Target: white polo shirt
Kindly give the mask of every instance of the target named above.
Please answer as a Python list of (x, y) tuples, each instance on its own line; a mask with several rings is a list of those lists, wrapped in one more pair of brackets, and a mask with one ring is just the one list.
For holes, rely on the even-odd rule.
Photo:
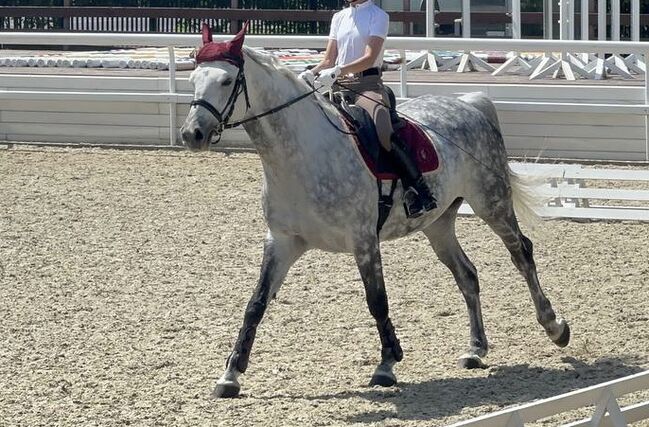
[[(365, 50), (371, 36), (376, 36), (385, 39), (388, 33), (389, 19), (388, 14), (379, 7), (375, 5), (372, 0), (368, 0), (356, 6), (350, 6), (334, 14), (331, 24), (329, 39), (336, 40), (338, 53), (336, 60), (336, 65), (344, 66), (360, 58), (365, 54)], [(380, 67), (383, 61), (383, 49), (382, 49), (373, 66)]]

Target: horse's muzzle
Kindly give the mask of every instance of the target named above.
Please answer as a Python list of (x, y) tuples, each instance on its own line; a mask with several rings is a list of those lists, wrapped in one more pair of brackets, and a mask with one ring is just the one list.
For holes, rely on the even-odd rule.
[(206, 132), (201, 129), (197, 127), (192, 128), (183, 126), (181, 129), (181, 135), (183, 142), (186, 147), (192, 151), (204, 151), (208, 150), (215, 131)]

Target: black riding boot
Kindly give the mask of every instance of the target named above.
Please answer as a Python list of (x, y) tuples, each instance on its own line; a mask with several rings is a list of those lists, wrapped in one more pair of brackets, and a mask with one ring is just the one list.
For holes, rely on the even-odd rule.
[(403, 197), (405, 210), (408, 218), (415, 218), (420, 216), (427, 211), (436, 208), (436, 200), (433, 196), (408, 148), (404, 146), (400, 139), (396, 135), (392, 135), (391, 139), (392, 145), (390, 156), (401, 179), (404, 189), (404, 193)]

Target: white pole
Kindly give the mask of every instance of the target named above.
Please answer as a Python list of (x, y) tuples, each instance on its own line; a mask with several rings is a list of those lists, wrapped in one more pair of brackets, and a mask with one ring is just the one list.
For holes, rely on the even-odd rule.
[(408, 98), (407, 78), (406, 55), (406, 50), (401, 48), (400, 53), (401, 64), (400, 71), (400, 98)]
[(511, 8), (511, 13), (512, 25), (511, 29), (512, 33), (512, 38), (516, 39), (520, 39), (522, 37), (521, 28), (521, 13), (520, 0), (512, 0)]
[(581, 0), (581, 40), (589, 40), (589, 0)]
[(470, 5), (470, 0), (462, 0), (462, 38), (471, 38), (471, 28)]
[[(649, 162), (649, 116), (645, 115), (645, 160)], [(645, 105), (649, 104), (649, 79), (646, 72), (645, 75)], [(646, 65), (649, 60), (649, 51), (645, 51), (643, 57)]]
[(559, 7), (560, 17), (559, 19), (560, 37), (561, 40), (569, 40), (569, 19), (568, 15), (569, 11), (568, 0), (559, 0)]
[(640, 0), (631, 0), (631, 41), (640, 41)]
[(574, 40), (575, 28), (574, 26), (575, 8), (574, 6), (575, 0), (567, 0), (567, 17), (568, 35), (567, 40)]
[(598, 15), (598, 40), (607, 40), (606, 32), (607, 34), (606, 27), (607, 16), (606, 5), (606, 0), (598, 0), (598, 5), (597, 9)]
[(553, 0), (544, 0), (544, 39), (553, 39)]
[(426, 37), (435, 37), (435, 17), (434, 4), (434, 0), (425, 0), (426, 8)]
[(616, 41), (620, 41), (620, 0), (611, 0), (611, 40)]
[[(176, 94), (176, 70), (175, 51), (173, 46), (168, 46), (169, 62), (169, 90), (170, 94)], [(169, 109), (170, 115), (169, 119), (170, 143), (171, 146), (175, 146), (177, 141), (176, 128), (177, 114), (177, 110), (176, 99), (169, 103)]]

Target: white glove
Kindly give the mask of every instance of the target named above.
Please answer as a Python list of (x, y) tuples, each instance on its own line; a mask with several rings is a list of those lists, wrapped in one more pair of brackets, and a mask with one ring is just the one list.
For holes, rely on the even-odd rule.
[(309, 69), (300, 73), (298, 77), (306, 82), (309, 86), (313, 87), (315, 82), (316, 77), (313, 72)]
[(340, 66), (334, 66), (336, 67), (326, 69), (321, 71), (315, 81), (319, 83), (323, 86), (327, 88), (331, 88), (341, 73), (341, 69)]

